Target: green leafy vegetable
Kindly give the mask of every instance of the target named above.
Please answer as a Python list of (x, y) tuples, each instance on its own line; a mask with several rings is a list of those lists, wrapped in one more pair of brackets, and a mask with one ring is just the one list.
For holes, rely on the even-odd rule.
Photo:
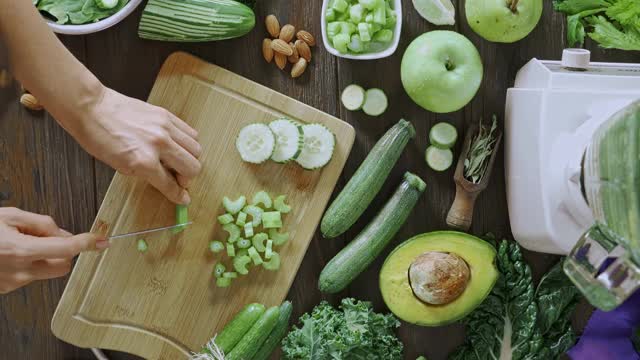
[(487, 171), (488, 166), (495, 147), (496, 139), (497, 119), (495, 115), (493, 115), (493, 121), (490, 129), (489, 129), (481, 123), (478, 130), (478, 134), (472, 139), (467, 157), (464, 163), (464, 171), (463, 173), (465, 178), (475, 184), (480, 183)]
[(640, 1), (634, 0), (554, 0), (554, 10), (567, 14), (567, 40), (570, 46), (578, 45), (583, 46), (585, 33), (602, 47), (626, 50), (640, 50)]
[(284, 340), (282, 348), (285, 359), (305, 359), (312, 360), (335, 359), (383, 359), (387, 360), (402, 359), (402, 344), (394, 334), (394, 329), (400, 326), (400, 322), (392, 315), (378, 314), (374, 312), (370, 303), (345, 297), (342, 301), (340, 308), (336, 309), (324, 301), (314, 308), (311, 314), (306, 313), (300, 318), (301, 328), (294, 327)]
[(95, 22), (108, 17), (114, 14), (123, 8), (127, 4), (129, 0), (119, 0), (117, 5), (110, 9), (102, 9), (98, 7), (95, 0), (39, 0), (37, 3), (37, 9), (53, 17), (58, 24), (85, 24)]
[(579, 292), (564, 274), (561, 263), (556, 264), (541, 280), (537, 288), (533, 287), (533, 280), (529, 266), (524, 262), (519, 246), (514, 242), (503, 240), (498, 247), (497, 265), (500, 272), (500, 276), (494, 288), (482, 305), (465, 319), (467, 327), (467, 337), (465, 343), (449, 357), (453, 360), (490, 359), (537, 360), (546, 360), (557, 359), (575, 343), (576, 337), (571, 326), (570, 317), (580, 297)]

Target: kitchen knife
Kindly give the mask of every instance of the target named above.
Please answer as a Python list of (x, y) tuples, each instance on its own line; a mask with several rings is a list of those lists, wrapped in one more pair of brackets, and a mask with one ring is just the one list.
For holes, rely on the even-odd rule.
[(111, 236), (107, 239), (111, 240), (133, 236), (137, 236), (145, 234), (153, 233), (157, 232), (170, 230), (182, 227), (185, 227), (194, 223), (190, 221), (186, 223), (169, 226), (162, 227), (139, 231)]

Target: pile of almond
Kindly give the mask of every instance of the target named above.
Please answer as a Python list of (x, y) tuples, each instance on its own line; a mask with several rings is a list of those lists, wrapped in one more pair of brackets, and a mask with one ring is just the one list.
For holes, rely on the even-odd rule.
[[(267, 15), (265, 22), (266, 28), (271, 38), (264, 38), (262, 46), (262, 50), (264, 58), (268, 63), (275, 59), (275, 64), (279, 69), (284, 70), (288, 61), (293, 64), (290, 75), (294, 78), (301, 76), (305, 71), (309, 62), (311, 61), (311, 47), (316, 45), (315, 39), (312, 34), (304, 30), (296, 31), (295, 27), (290, 24), (285, 25), (281, 27), (279, 22), (275, 15)], [(296, 39), (294, 43), (294, 35)]]

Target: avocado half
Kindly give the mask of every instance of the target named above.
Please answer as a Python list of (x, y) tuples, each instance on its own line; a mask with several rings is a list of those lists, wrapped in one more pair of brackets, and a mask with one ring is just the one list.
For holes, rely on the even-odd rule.
[[(404, 242), (394, 249), (385, 261), (380, 272), (379, 281), (383, 299), (391, 311), (402, 320), (422, 326), (440, 326), (454, 322), (462, 318), (478, 307), (491, 291), (498, 277), (498, 271), (495, 264), (496, 250), (488, 243), (474, 236), (459, 232), (451, 231), (437, 231), (418, 235)], [(433, 305), (422, 301), (413, 293), (408, 274), (411, 264), (421, 255), (426, 252), (439, 252), (455, 254), (464, 260), (468, 266), (470, 271), (469, 281), (463, 292), (455, 299), (447, 304), (439, 305)]]

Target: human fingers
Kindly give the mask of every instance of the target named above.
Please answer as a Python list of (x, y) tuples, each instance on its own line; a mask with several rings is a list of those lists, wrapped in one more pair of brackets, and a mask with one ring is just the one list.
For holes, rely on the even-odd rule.
[(31, 267), (26, 272), (31, 276), (32, 280), (39, 280), (50, 279), (60, 277), (68, 274), (71, 269), (71, 259), (46, 259), (33, 262)]
[(185, 122), (176, 116), (172, 113), (168, 111), (167, 111), (169, 118), (174, 125), (179, 129), (188, 135), (195, 140), (197, 140), (198, 136), (198, 132), (190, 126)]
[(178, 174), (182, 176), (182, 180), (186, 180), (186, 184), (180, 183), (183, 187), (201, 171), (201, 163), (190, 153), (176, 143), (165, 150), (161, 155), (161, 160), (165, 166), (173, 170)]
[(179, 185), (175, 176), (169, 172), (161, 162), (157, 162), (155, 166), (146, 171), (143, 176), (149, 183), (171, 201), (177, 204), (187, 205), (191, 200), (188, 193), (183, 187)]
[(66, 237), (32, 237), (26, 236), (27, 238), (20, 241), (19, 245), (23, 254), (28, 257), (38, 259), (70, 259), (82, 252), (86, 251), (101, 250), (106, 248), (110, 245), (104, 236), (92, 233), (85, 233)]
[(0, 215), (5, 223), (6, 224), (15, 228), (22, 233), (35, 236), (65, 236), (66, 232), (58, 227), (55, 221), (50, 216), (37, 214), (25, 211), (15, 208), (2, 208)]
[(33, 281), (32, 277), (26, 272), (22, 271), (20, 272), (0, 272), (0, 294), (6, 294), (17, 289), (26, 285)]
[(198, 141), (192, 137), (176, 126), (171, 126), (168, 131), (172, 139), (180, 146), (186, 150), (192, 155), (196, 158), (200, 157), (202, 152), (202, 148)]

